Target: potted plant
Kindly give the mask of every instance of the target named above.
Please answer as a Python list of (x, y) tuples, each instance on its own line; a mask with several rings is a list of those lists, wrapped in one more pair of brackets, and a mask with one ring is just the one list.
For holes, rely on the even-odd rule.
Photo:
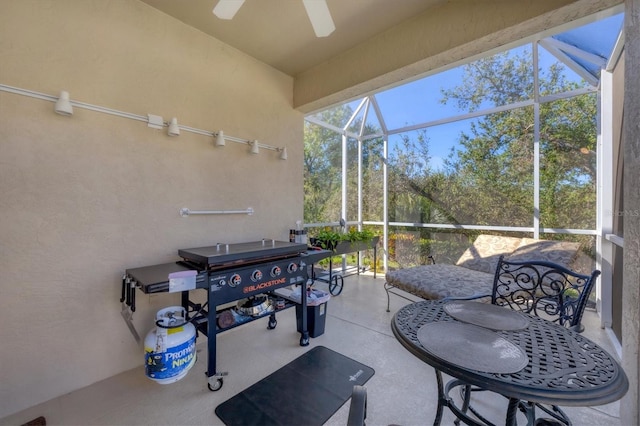
[(342, 234), (339, 233), (326, 228), (321, 230), (317, 233), (315, 237), (310, 240), (312, 245), (328, 250), (334, 251), (339, 242), (342, 241)]
[(369, 230), (364, 230), (360, 231), (353, 229), (345, 233), (341, 233), (327, 229), (323, 229), (318, 232), (316, 236), (312, 241), (313, 244), (327, 250), (333, 251), (337, 254), (341, 254), (369, 249), (374, 247), (378, 243), (379, 237)]

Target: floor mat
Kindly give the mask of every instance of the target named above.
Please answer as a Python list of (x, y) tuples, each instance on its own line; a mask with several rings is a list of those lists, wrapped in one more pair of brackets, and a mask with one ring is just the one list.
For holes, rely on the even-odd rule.
[(354, 385), (364, 385), (376, 372), (371, 368), (337, 352), (322, 346), (317, 346), (307, 352), (275, 372), (219, 405), (215, 411), (218, 417), (227, 425), (258, 425), (262, 426), (279, 425), (323, 425), (351, 396)]

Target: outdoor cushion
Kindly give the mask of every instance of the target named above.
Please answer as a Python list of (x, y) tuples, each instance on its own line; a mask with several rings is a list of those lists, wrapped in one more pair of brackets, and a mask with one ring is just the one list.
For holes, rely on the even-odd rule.
[(414, 267), (387, 272), (385, 277), (388, 284), (425, 299), (441, 299), (447, 297), (465, 297), (492, 293), (494, 273), (488, 273), (474, 270), (459, 266), (447, 264), (434, 264)]
[(479, 235), (471, 247), (464, 252), (455, 265), (439, 264), (416, 266), (387, 272), (385, 288), (388, 300), (387, 310), (389, 310), (389, 296), (391, 288), (396, 288), (425, 299), (441, 299), (447, 297), (468, 297), (492, 293), (493, 281), (499, 257), (504, 254), (505, 259), (512, 261), (543, 260), (564, 266), (570, 269), (578, 255), (580, 244), (572, 242), (541, 240), (490, 235)]
[(575, 242), (543, 240), (539, 240), (528, 238), (522, 238), (520, 245), (514, 250), (512, 254), (507, 257), (510, 262), (518, 261), (539, 260), (550, 262), (561, 265), (565, 267), (570, 268), (577, 256), (579, 251), (580, 244)]
[(470, 269), (487, 273), (494, 274), (495, 272), (498, 260), (501, 255), (507, 255), (513, 252), (521, 243), (521, 238), (490, 235), (479, 235), (471, 246), (469, 246), (455, 264)]

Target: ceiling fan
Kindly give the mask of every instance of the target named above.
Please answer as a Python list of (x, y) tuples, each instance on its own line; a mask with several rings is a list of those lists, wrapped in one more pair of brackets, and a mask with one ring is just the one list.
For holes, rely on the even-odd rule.
[[(336, 29), (326, 2), (326, 0), (302, 0), (315, 33), (317, 37), (325, 37), (329, 35)], [(218, 18), (228, 20), (233, 18), (245, 1), (246, 0), (219, 0), (215, 7), (213, 8), (213, 12)]]

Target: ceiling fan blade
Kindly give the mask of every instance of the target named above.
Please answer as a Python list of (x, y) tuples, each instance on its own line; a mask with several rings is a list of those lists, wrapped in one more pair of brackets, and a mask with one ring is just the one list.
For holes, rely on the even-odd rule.
[(331, 34), (335, 30), (335, 26), (326, 2), (326, 0), (303, 0), (304, 5), (314, 30), (317, 37), (325, 37)]
[(245, 0), (219, 0), (217, 4), (212, 11), (218, 18), (228, 20), (232, 19), (238, 11), (243, 4)]

